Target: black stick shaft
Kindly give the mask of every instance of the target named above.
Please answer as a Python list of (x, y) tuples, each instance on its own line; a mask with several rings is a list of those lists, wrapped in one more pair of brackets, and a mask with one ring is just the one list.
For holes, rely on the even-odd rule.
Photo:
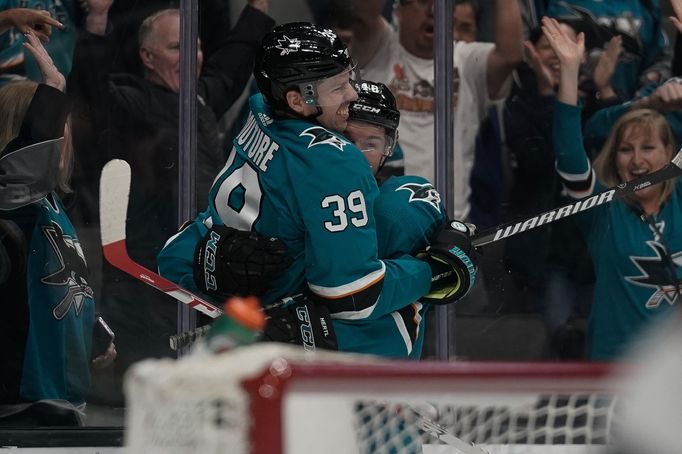
[(682, 175), (682, 150), (680, 150), (670, 163), (659, 170), (593, 195), (581, 199), (569, 204), (526, 218), (502, 224), (473, 235), (472, 244), (477, 247), (507, 238), (573, 215), (580, 212), (596, 207), (614, 200), (621, 199), (633, 193), (645, 188)]

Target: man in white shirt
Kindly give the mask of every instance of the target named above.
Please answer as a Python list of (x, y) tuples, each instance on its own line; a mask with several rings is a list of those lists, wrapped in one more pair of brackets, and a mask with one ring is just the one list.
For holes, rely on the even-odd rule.
[[(400, 144), (404, 154), (405, 174), (418, 175), (434, 181), (434, 62), (433, 37), (434, 31), (433, 0), (398, 0), (394, 12), (399, 25), (397, 31), (381, 16), (384, 0), (353, 0), (357, 17), (354, 25), (354, 36), (351, 46), (351, 54), (357, 62), (363, 78), (385, 83), (395, 95), (401, 115)], [(522, 23), (517, 0), (496, 0), (496, 43), (488, 43), (456, 41), (454, 49), (454, 182), (454, 215), (456, 219), (466, 219), (469, 212), (469, 177), (474, 159), (475, 140), (479, 126), (491, 102), (504, 98), (509, 94), (511, 73), (522, 57)]]

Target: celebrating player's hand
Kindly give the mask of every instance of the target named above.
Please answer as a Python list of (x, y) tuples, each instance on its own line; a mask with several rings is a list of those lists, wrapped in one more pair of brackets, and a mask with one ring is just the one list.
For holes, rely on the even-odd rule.
[(35, 58), (41, 73), (44, 84), (51, 86), (60, 90), (64, 91), (66, 85), (64, 76), (59, 71), (54, 64), (52, 59), (34, 32), (30, 30), (25, 35), (26, 41), (23, 45), (25, 49), (29, 51)]
[(448, 304), (456, 301), (463, 297), (470, 290), (474, 283), (476, 274), (475, 251), (472, 246), (470, 236), (473, 230), (461, 221), (449, 221), (434, 236), (429, 247), (424, 252), (417, 254), (417, 257), (427, 262), (432, 269), (432, 279), (431, 288), (428, 294), (422, 297), (422, 301), (435, 304)]
[(556, 19), (545, 17), (542, 20), (542, 28), (544, 34), (561, 63), (562, 71), (565, 67), (578, 68), (583, 60), (585, 48), (585, 38), (583, 33), (579, 33), (575, 42), (561, 27)]
[(273, 280), (280, 276), (292, 263), (286, 245), (278, 239), (266, 237), (255, 232), (237, 230), (228, 226), (214, 225), (199, 243), (194, 255), (194, 282), (204, 292), (212, 296), (223, 298), (233, 295), (246, 296), (250, 295), (262, 296), (270, 286)]
[(16, 28), (20, 32), (25, 34), (30, 31), (34, 32), (37, 37), (41, 42), (45, 43), (49, 42), (49, 39), (52, 32), (52, 26), (62, 30), (64, 26), (62, 23), (51, 17), (49, 11), (26, 8), (12, 8), (0, 12), (0, 32), (4, 32), (7, 28), (12, 27)]

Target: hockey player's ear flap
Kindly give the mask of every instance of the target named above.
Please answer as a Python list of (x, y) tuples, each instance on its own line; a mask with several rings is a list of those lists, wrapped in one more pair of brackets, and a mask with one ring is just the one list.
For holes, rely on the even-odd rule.
[(458, 221), (447, 221), (434, 235), (427, 249), (417, 254), (417, 258), (426, 261), (431, 268), (432, 274), (431, 288), (428, 294), (421, 298), (422, 302), (437, 304), (448, 304), (457, 301), (467, 294), (474, 285), (477, 267), (477, 254), (471, 243), (471, 237), (472, 229), (465, 223)]
[(194, 280), (197, 287), (207, 294), (219, 298), (224, 298), (234, 295), (245, 296), (252, 295), (261, 297), (270, 287), (272, 282), (287, 270), (292, 260), (285, 245), (281, 240), (264, 236), (254, 232), (237, 230), (228, 226), (214, 225), (197, 245), (194, 256)]

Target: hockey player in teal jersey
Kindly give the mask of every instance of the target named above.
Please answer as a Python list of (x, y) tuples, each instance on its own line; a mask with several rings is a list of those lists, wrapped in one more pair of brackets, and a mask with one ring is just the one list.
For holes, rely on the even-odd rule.
[[(616, 201), (578, 214), (576, 220), (586, 237), (597, 279), (588, 329), (588, 357), (597, 360), (616, 359), (634, 338), (651, 320), (664, 314), (675, 304), (681, 302), (682, 282), (682, 183), (679, 178), (640, 190), (624, 201)], [(581, 36), (577, 43), (570, 40), (553, 20), (544, 19), (543, 24), (545, 33), (561, 62), (561, 81), (554, 121), (554, 142), (558, 169), (569, 195), (579, 198), (660, 169), (672, 159), (675, 143), (670, 127), (659, 113), (646, 109), (635, 110), (625, 115), (615, 124), (605, 145), (594, 163), (594, 172), (583, 147), (580, 120), (580, 108), (577, 104), (577, 77), (585, 40)]]
[[(431, 239), (446, 221), (446, 214), (438, 193), (432, 184), (422, 177), (414, 176), (394, 176), (379, 184), (379, 193), (374, 210), (376, 225), (379, 258), (399, 257), (404, 254), (414, 254), (427, 248)], [(374, 175), (378, 175), (384, 163), (391, 155), (398, 139), (398, 128), (400, 117), (393, 95), (385, 84), (362, 80), (354, 84), (359, 97), (350, 107), (348, 124), (344, 133), (363, 153), (369, 164)], [(385, 340), (389, 345), (397, 342), (394, 335), (399, 334), (405, 345), (405, 353), (412, 358), (420, 358), (423, 343), (425, 314), (430, 305), (416, 301), (390, 315), (394, 318), (394, 325), (388, 326), (384, 332)]]
[[(332, 32), (309, 24), (283, 24), (266, 37), (254, 71), (261, 93), (250, 98), (251, 113), (244, 128), (234, 141), (234, 148), (210, 192), (209, 207), (188, 229), (209, 229), (224, 225), (244, 230), (251, 230), (283, 240), (294, 262), (263, 297), (265, 304), (306, 291), (317, 306), (328, 309), (334, 322), (339, 350), (405, 357), (406, 349), (402, 336), (388, 347), (381, 339), (388, 326), (395, 331), (394, 313), (425, 296), (443, 303), (454, 301), (466, 293), (473, 278), (474, 266), (466, 253), (470, 248), (467, 235), (457, 237), (458, 242), (431, 248), (420, 260), (408, 254), (379, 260), (375, 208), (379, 190), (367, 161), (358, 148), (337, 132), (346, 129), (349, 104), (358, 98), (350, 82), (351, 61), (346, 48)], [(173, 248), (173, 241), (181, 241), (186, 229), (164, 249), (159, 258), (160, 273), (178, 282), (196, 280), (187, 266), (187, 249)], [(220, 279), (207, 261), (200, 273), (199, 288), (209, 293), (220, 287)]]

